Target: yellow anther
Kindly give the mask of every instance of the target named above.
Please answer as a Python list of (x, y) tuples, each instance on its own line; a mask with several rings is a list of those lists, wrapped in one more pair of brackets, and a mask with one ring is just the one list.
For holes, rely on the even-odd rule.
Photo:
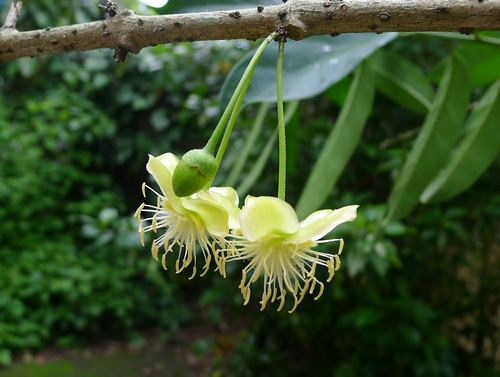
[(276, 300), (277, 294), (278, 291), (276, 287), (274, 285), (273, 289), (273, 293), (272, 297), (271, 302), (274, 302)]
[(336, 272), (339, 268), (340, 270), (340, 263), (341, 265), (340, 257), (338, 255), (334, 255), (335, 261), (335, 270)]
[(187, 279), (192, 280), (196, 275), (197, 270), (196, 266), (193, 266), (193, 270), (192, 275)]
[(314, 290), (316, 283), (316, 279), (314, 278), (313, 277), (311, 285), (309, 289), (309, 293), (311, 294), (315, 291)]
[(178, 258), (176, 261), (175, 267), (176, 271), (176, 273), (179, 273), (181, 271), (180, 268), (180, 262)]
[(339, 241), (339, 247), (338, 254), (339, 256), (342, 252), (344, 245), (344, 241), (345, 240), (341, 239)]
[(145, 234), (143, 226), (143, 222), (141, 221), (140, 221), (138, 230), (140, 235), (140, 241), (142, 246), (144, 247), (145, 243), (144, 237), (145, 239)]
[(327, 265), (329, 276), (328, 274), (327, 282), (330, 282), (334, 276), (335, 270), (333, 263), (333, 259), (329, 259), (331, 260), (328, 260)]
[(280, 300), (280, 304), (277, 310), (278, 312), (281, 311), (284, 305), (285, 301), (286, 292), (284, 291), (281, 292)]
[(167, 254), (168, 253), (164, 253), (162, 256), (161, 264), (162, 264), (163, 269), (167, 270), (166, 258)]
[(140, 215), (145, 205), (145, 203), (142, 203), (137, 209), (134, 214), (134, 218), (139, 219), (140, 219)]
[(152, 228), (155, 233), (157, 232), (157, 214), (158, 216), (157, 212), (153, 217), (152, 222)]
[(294, 296), (295, 300), (294, 301), (294, 306), (287, 312), (290, 314), (294, 312), (297, 307), (299, 302), (298, 303), (297, 297)]
[(244, 305), (247, 305), (250, 299), (251, 293), (251, 291), (249, 287), (246, 287), (246, 289), (245, 293), (246, 297), (244, 303)]
[(314, 300), (318, 300), (321, 296), (323, 294), (324, 288), (324, 284), (320, 282), (319, 281), (320, 291), (316, 297), (315, 296)]
[(158, 260), (158, 253), (159, 249), (155, 242), (153, 242), (151, 247), (151, 251), (152, 255), (155, 260)]

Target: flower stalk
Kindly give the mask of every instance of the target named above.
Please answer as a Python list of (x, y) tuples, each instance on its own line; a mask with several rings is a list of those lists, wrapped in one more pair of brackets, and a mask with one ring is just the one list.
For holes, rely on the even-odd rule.
[(227, 106), (214, 131), (204, 148), (211, 153), (215, 153), (216, 147), (220, 139), (228, 121), (234, 110), (239, 111), (239, 107), (236, 106), (238, 101), (240, 107), (243, 100), (239, 101), (241, 94), (245, 95), (252, 77), (255, 71), (257, 64), (269, 43), (276, 37), (277, 33), (275, 32), (267, 37), (261, 44), (252, 58), (249, 64), (235, 90)]
[(277, 77), (276, 81), (277, 85), (277, 106), (278, 126), (279, 148), (279, 170), (278, 193), (278, 198), (285, 201), (286, 193), (286, 140), (285, 123), (283, 99), (283, 65), (284, 45), (285, 41), (281, 38), (279, 45), (277, 63)]

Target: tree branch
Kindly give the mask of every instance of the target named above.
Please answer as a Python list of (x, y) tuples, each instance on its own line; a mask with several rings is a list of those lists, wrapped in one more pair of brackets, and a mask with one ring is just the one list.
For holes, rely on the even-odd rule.
[(278, 27), (285, 27), (291, 39), (300, 39), (315, 35), (352, 32), (425, 31), (457, 31), (468, 33), (477, 30), (500, 30), (500, 0), (296, 0), (289, 0), (286, 4), (235, 11), (225, 11), (155, 16), (138, 16), (128, 9), (106, 20), (81, 24), (23, 32), (10, 29), (0, 29), (0, 62), (26, 56), (36, 56), (44, 54), (109, 48), (138, 53), (143, 47), (172, 42), (203, 40), (254, 39), (267, 36)]
[(0, 29), (1, 32), (1, 30), (10, 29), (15, 29), (16, 27), (17, 21), (21, 11), (22, 7), (22, 2), (20, 1), (13, 1), (10, 6), (6, 19), (3, 25)]

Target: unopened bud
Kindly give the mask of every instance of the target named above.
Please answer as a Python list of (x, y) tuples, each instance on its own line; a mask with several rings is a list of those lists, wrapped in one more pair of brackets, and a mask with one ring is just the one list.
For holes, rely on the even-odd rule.
[(216, 160), (212, 154), (202, 149), (194, 149), (184, 154), (175, 168), (173, 176), (173, 188), (176, 195), (180, 197), (183, 197), (191, 195), (199, 191), (214, 178), (217, 168)]

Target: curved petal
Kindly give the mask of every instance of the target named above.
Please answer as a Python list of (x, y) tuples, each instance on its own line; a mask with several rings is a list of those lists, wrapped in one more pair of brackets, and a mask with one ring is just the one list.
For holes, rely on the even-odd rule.
[(211, 187), (208, 191), (207, 196), (213, 201), (224, 208), (227, 212), (229, 216), (229, 229), (240, 229), (240, 213), (241, 211), (238, 206), (239, 201), (238, 196), (236, 192), (233, 188), (229, 187)]
[(313, 213), (300, 223), (298, 232), (293, 237), (293, 241), (300, 242), (319, 240), (339, 225), (345, 222), (351, 221), (355, 219), (358, 205), (351, 205), (335, 210), (321, 210)]
[(240, 216), (241, 229), (244, 236), (251, 241), (256, 241), (268, 236), (288, 236), (294, 234), (298, 229), (298, 220), (294, 209), (286, 202), (277, 198), (264, 196), (260, 197), (254, 197), (248, 196), (246, 200)]
[(258, 199), (258, 197), (250, 196), (252, 195), (247, 195), (244, 202), (243, 208), (251, 206), (254, 201)]
[(182, 198), (183, 207), (191, 212), (191, 213), (196, 215), (202, 222), (207, 231), (213, 235), (222, 237), (227, 236), (229, 232), (228, 223), (228, 214), (224, 208), (216, 204), (211, 201), (200, 198), (188, 198)]
[(175, 169), (179, 161), (179, 160), (177, 156), (171, 153), (165, 153), (157, 157), (160, 161), (167, 168), (171, 175), (173, 175)]
[(214, 192), (220, 195), (221, 195), (231, 201), (234, 205), (238, 206), (239, 204), (239, 198), (237, 193), (235, 189), (231, 187), (211, 187), (208, 192)]
[(175, 210), (181, 211), (182, 206), (179, 198), (175, 194), (172, 187), (172, 176), (166, 166), (161, 162), (159, 158), (149, 155), (149, 159), (146, 168), (148, 172), (152, 175), (157, 183), (160, 187), (164, 195)]

